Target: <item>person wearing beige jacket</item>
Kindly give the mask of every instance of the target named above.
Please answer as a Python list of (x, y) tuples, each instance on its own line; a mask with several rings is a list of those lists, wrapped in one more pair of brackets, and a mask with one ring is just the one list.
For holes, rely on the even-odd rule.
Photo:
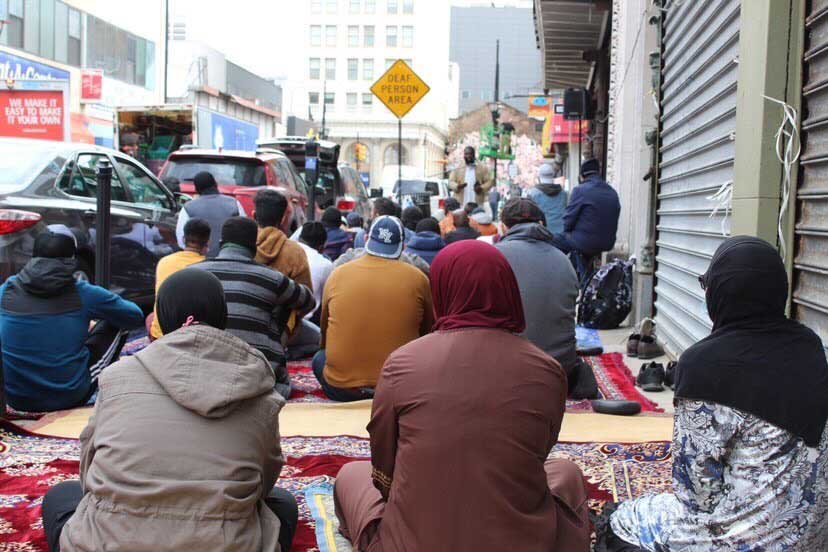
[(491, 172), (484, 164), (476, 162), (476, 155), (474, 147), (468, 146), (464, 150), (464, 164), (454, 169), (449, 177), (449, 189), (453, 192), (453, 196), (464, 208), (468, 203), (473, 202), (483, 209), (490, 209), (488, 199), (488, 192), (495, 184)]
[(43, 503), (43, 524), (50, 550), (75, 551), (119, 550), (128, 551), (289, 551), (297, 520), (297, 506), (291, 493), (273, 487), (285, 462), (279, 442), (278, 415), (285, 402), (274, 390), (274, 372), (262, 353), (225, 331), (227, 309), (220, 281), (207, 271), (189, 267), (170, 276), (159, 289), (157, 312), (164, 336), (135, 355), (119, 361), (102, 374), (94, 413), (81, 435), (80, 481), (65, 481), (48, 490)]

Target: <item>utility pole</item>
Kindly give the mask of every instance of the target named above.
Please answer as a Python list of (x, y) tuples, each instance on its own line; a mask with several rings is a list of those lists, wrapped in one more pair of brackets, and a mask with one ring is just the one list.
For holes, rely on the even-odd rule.
[(326, 139), (326, 108), (327, 104), (326, 97), (327, 96), (326, 89), (326, 79), (323, 83), (323, 96), (322, 100), (323, 104), (322, 113), (321, 129), (320, 134), (320, 140)]
[(500, 140), (500, 133), (498, 129), (499, 125), (499, 68), (499, 38), (496, 42), (496, 56), (495, 73), (494, 96), (494, 105), (492, 109), (493, 133), (493, 137), (495, 141), (493, 145), (495, 151), (493, 175), (495, 188), (497, 188), (497, 175)]

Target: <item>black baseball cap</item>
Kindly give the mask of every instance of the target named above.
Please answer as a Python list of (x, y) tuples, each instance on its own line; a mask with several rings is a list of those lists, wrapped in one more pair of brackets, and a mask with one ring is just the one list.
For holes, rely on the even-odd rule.
[(545, 223), (545, 217), (541, 209), (533, 200), (526, 198), (513, 198), (506, 203), (503, 209), (501, 216), (503, 223), (509, 227), (523, 223)]

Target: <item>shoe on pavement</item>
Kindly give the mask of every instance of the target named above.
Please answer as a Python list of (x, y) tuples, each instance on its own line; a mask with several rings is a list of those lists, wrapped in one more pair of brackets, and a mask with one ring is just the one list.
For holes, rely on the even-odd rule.
[(663, 348), (658, 344), (654, 335), (642, 335), (638, 343), (637, 354), (638, 358), (645, 360), (649, 359), (653, 359), (663, 355)]
[(629, 337), (627, 341), (626, 353), (628, 357), (634, 358), (638, 356), (638, 348), (641, 337), (641, 334), (637, 333), (632, 333)]
[(663, 365), (659, 363), (652, 362), (643, 364), (636, 379), (636, 383), (643, 391), (654, 392), (663, 391), (664, 388), (665, 372)]
[(675, 370), (677, 365), (677, 361), (670, 361), (667, 365), (665, 371), (665, 375), (664, 382), (667, 387), (674, 390), (675, 382)]

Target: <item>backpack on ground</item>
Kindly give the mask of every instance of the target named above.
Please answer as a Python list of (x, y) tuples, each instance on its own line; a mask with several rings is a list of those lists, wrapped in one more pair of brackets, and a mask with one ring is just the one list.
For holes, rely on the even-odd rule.
[(634, 261), (625, 262), (617, 258), (602, 267), (590, 278), (586, 282), (582, 289), (580, 302), (578, 308), (578, 323), (587, 328), (598, 329), (616, 329), (630, 313), (632, 306), (632, 276)]

